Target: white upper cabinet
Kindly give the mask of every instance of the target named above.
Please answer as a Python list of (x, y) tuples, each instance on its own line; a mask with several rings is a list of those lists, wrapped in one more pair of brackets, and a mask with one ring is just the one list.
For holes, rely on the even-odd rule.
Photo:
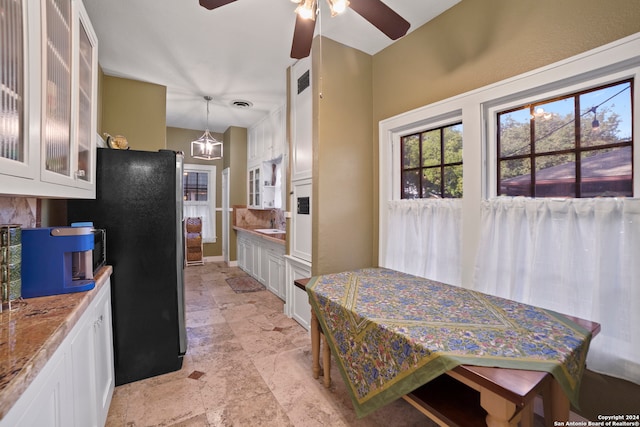
[(284, 197), (281, 193), (286, 189), (283, 180), (285, 176), (285, 160), (286, 134), (285, 110), (283, 106), (275, 110), (267, 117), (248, 129), (248, 154), (247, 158), (248, 174), (248, 200), (247, 205), (251, 208), (258, 209), (281, 208)]
[(271, 114), (248, 129), (248, 155), (247, 162), (248, 166), (254, 166), (264, 161), (268, 161), (276, 158), (284, 154), (284, 149), (286, 141), (284, 105), (269, 113)]
[(312, 160), (313, 156), (312, 133), (312, 117), (313, 99), (311, 73), (311, 59), (308, 57), (300, 60), (291, 67), (290, 107), (291, 127), (291, 180), (296, 181), (302, 179), (307, 179), (312, 177)]
[(39, 2), (22, 0), (0, 0), (15, 8), (19, 5), (22, 13), (19, 21), (16, 16), (0, 18), (15, 20), (8, 28), (13, 37), (1, 38), (3, 60), (0, 66), (16, 72), (12, 74), (0, 73), (2, 79), (11, 83), (12, 88), (2, 81), (2, 117), (10, 117), (0, 123), (0, 194), (48, 197), (95, 198), (95, 157), (97, 113), (97, 39), (81, 0), (43, 0)]

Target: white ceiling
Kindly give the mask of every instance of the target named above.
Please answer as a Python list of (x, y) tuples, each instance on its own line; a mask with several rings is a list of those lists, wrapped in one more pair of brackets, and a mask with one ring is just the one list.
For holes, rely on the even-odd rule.
[[(205, 95), (213, 96), (209, 110), (209, 130), (223, 133), (229, 126), (250, 127), (278, 106), (286, 102), (286, 68), (296, 61), (289, 57), (295, 20), (294, 10), (296, 5), (289, 0), (240, 0), (211, 11), (200, 6), (198, 0), (83, 0), (99, 40), (99, 62), (106, 74), (167, 86), (167, 126), (204, 130), (207, 120)], [(321, 29), (322, 35), (370, 54), (375, 54), (393, 42), (351, 9), (331, 19), (324, 0), (320, 0), (321, 16), (316, 25), (316, 35)], [(411, 23), (411, 32), (461, 0), (383, 0), (386, 4)], [(240, 109), (229, 104), (237, 99), (250, 101), (254, 106), (249, 109)]]

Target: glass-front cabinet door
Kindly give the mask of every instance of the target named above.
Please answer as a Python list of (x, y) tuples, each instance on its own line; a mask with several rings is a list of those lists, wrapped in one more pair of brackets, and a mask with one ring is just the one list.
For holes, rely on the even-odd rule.
[(260, 166), (252, 168), (248, 170), (248, 184), (249, 188), (248, 197), (248, 206), (251, 208), (261, 208), (260, 174)]
[(90, 27), (89, 21), (80, 0), (45, 0), (43, 24), (44, 49), (43, 68), (43, 98), (42, 131), (43, 180), (56, 183), (81, 187), (91, 185), (95, 160), (93, 146), (95, 139), (95, 106), (97, 58), (96, 52), (97, 40)]
[(248, 196), (249, 194), (248, 201), (248, 205), (249, 207), (253, 207), (255, 203), (254, 198), (255, 193), (254, 186), (254, 169), (250, 169), (249, 172), (249, 181), (248, 186), (249, 184), (249, 189)]
[(254, 171), (254, 177), (255, 205), (253, 205), (257, 208), (261, 208), (260, 187), (260, 167), (258, 166)]
[(71, 177), (71, 113), (72, 55), (72, 15), (71, 0), (46, 0), (45, 11), (45, 40), (43, 72), (44, 86), (42, 138), (44, 160), (43, 169), (65, 177)]
[(0, 39), (0, 170), (5, 174), (14, 176), (31, 178), (36, 175), (36, 170), (29, 167), (32, 162), (36, 161), (29, 151), (27, 125), (26, 100), (28, 91), (27, 74), (27, 35), (26, 30), (27, 0), (0, 0), (0, 26), (1, 30)]
[(1, 99), (0, 122), (0, 157), (18, 162), (22, 162), (24, 158), (24, 75), (24, 44), (23, 11), (22, 0), (0, 0), (0, 28), (6, 29), (7, 33), (13, 34), (13, 37), (0, 37), (0, 95)]
[(95, 197), (95, 152), (97, 117), (97, 40), (84, 6), (81, 0), (0, 0), (0, 194), (12, 194), (51, 197)]
[(81, 13), (79, 17), (78, 36), (78, 89), (77, 94), (78, 98), (77, 135), (77, 154), (76, 179), (87, 183), (93, 175), (94, 161), (92, 156), (96, 130), (94, 101), (96, 101), (95, 87), (96, 87), (97, 63), (96, 42), (87, 26), (86, 16)]

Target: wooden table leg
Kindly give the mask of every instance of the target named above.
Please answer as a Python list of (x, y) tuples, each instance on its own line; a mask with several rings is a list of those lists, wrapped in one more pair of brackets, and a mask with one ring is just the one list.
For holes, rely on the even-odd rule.
[(516, 414), (516, 405), (493, 392), (487, 389), (483, 388), (480, 391), (481, 406), (487, 411), (486, 423), (488, 427), (508, 427), (516, 425), (518, 420), (513, 418)]
[(313, 310), (311, 310), (311, 322), (310, 326), (311, 332), (312, 356), (312, 364), (313, 378), (319, 378), (320, 368), (319, 358), (320, 350), (320, 328), (318, 320)]
[(331, 352), (327, 342), (326, 336), (322, 333), (323, 357), (323, 367), (324, 383), (325, 387), (329, 388), (331, 384), (331, 377), (330, 373), (331, 365)]
[(521, 411), (520, 427), (534, 427), (534, 412), (533, 401), (529, 402)]
[[(568, 398), (565, 394), (558, 382), (555, 379), (550, 382), (549, 398), (549, 402), (544, 402), (545, 410), (545, 421), (546, 425), (551, 426), (557, 421), (565, 422), (569, 420), (570, 408), (570, 403)], [(548, 408), (550, 412), (546, 412)]]

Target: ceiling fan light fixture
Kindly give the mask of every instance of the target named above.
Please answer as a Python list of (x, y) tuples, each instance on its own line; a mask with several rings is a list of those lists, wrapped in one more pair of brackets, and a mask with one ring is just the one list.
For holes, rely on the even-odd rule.
[(209, 103), (213, 98), (210, 96), (203, 96), (207, 103), (207, 126), (203, 135), (198, 139), (191, 142), (191, 157), (204, 160), (215, 160), (223, 157), (223, 143), (215, 139), (208, 130), (209, 114)]
[(331, 17), (335, 16), (344, 12), (350, 4), (349, 0), (327, 0), (331, 13)]
[(295, 13), (296, 13), (302, 18), (310, 20), (315, 20), (316, 10), (316, 0), (300, 0), (298, 7), (295, 9)]

